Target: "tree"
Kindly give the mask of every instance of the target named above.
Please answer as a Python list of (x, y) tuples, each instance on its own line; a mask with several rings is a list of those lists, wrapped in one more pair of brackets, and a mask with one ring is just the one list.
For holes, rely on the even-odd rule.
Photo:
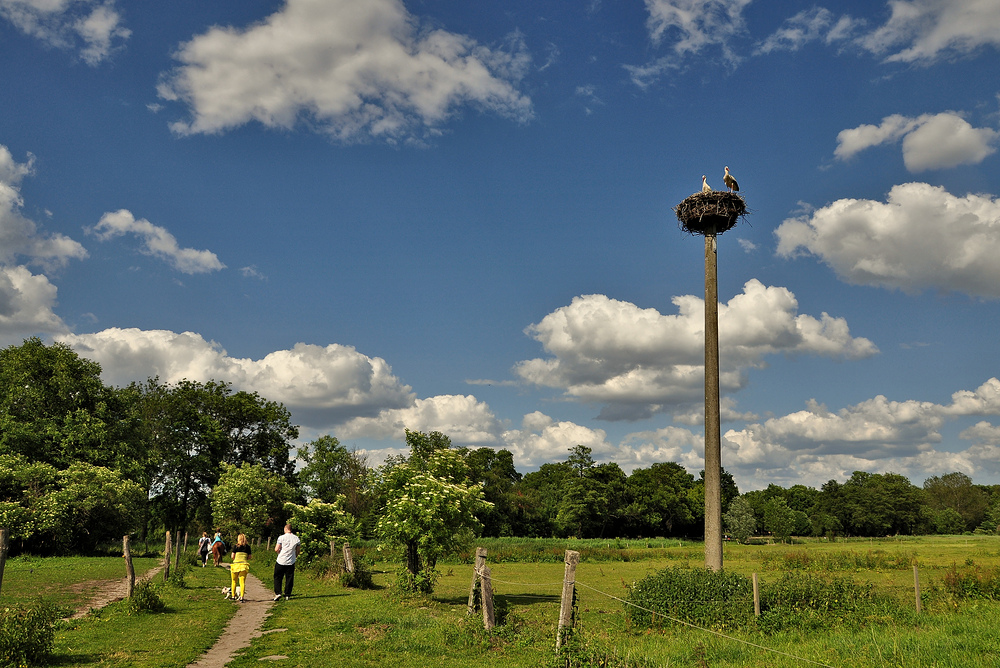
[(385, 472), (383, 486), (386, 503), (377, 525), (377, 532), (385, 543), (402, 545), (405, 551), (406, 587), (426, 592), (432, 591), (435, 579), (434, 570), (439, 557), (470, 539), (482, 528), (475, 515), (488, 508), (480, 484), (467, 484), (468, 468), (460, 453), (449, 448), (450, 441), (442, 435), (427, 435), (407, 430), (405, 435), (412, 451), (407, 461), (393, 466)]
[(11, 346), (0, 350), (0, 454), (19, 454), (31, 461), (48, 463), (63, 471), (77, 460), (120, 471), (132, 480), (143, 481), (147, 459), (139, 428), (139, 419), (130, 393), (105, 386), (100, 379), (100, 364), (82, 358), (65, 344), (57, 343), (47, 346), (37, 337), (26, 339), (21, 346)]
[(284, 504), (294, 495), (291, 486), (279, 475), (267, 470), (260, 464), (243, 464), (239, 467), (224, 463), (222, 467), (223, 471), (211, 495), (214, 524), (228, 535), (244, 533), (252, 537), (259, 537), (276, 533), (283, 524)]
[(367, 466), (366, 457), (355, 450), (349, 450), (334, 437), (329, 435), (324, 435), (297, 450), (299, 459), (305, 463), (298, 473), (298, 481), (310, 498), (329, 501), (343, 495), (345, 509), (359, 519), (366, 517), (373, 503), (371, 473)]
[[(975, 486), (969, 476), (960, 472), (954, 472), (939, 476), (934, 476), (925, 480), (923, 487), (929, 507), (938, 513), (950, 508), (961, 517), (964, 524), (964, 530), (970, 530), (978, 526), (983, 520), (989, 505), (989, 497), (984, 491)], [(950, 524), (948, 533), (954, 533)]]
[(679, 464), (671, 462), (653, 464), (647, 469), (634, 469), (626, 483), (628, 503), (623, 510), (627, 530), (631, 535), (662, 536), (676, 535), (678, 531), (694, 525), (697, 514), (690, 502), (689, 492), (694, 487), (694, 477)]
[(494, 537), (515, 535), (513, 518), (514, 508), (517, 501), (513, 493), (514, 486), (521, 480), (521, 474), (516, 471), (513, 461), (513, 454), (507, 449), (496, 450), (486, 447), (473, 450), (462, 449), (469, 471), (469, 482), (479, 483), (483, 486), (484, 499), (492, 505), (489, 509), (480, 514), (479, 518), (483, 525), (483, 535)]
[(136, 529), (145, 500), (145, 492), (140, 485), (107, 468), (94, 466), (85, 462), (76, 462), (63, 472), (44, 462), (32, 462), (20, 455), (0, 455), (0, 525), (9, 529), (14, 540), (20, 541), (23, 550), (45, 554), (91, 551), (101, 541), (116, 539)]
[(727, 511), (723, 516), (724, 525), (728, 534), (741, 543), (747, 543), (755, 533), (757, 521), (752, 508), (746, 498), (741, 496), (731, 502)]
[(783, 542), (789, 540), (795, 527), (795, 521), (794, 512), (787, 505), (784, 499), (780, 497), (775, 497), (768, 501), (764, 508), (763, 519), (765, 530), (769, 531), (774, 537)]
[(358, 529), (356, 519), (344, 508), (347, 498), (342, 494), (336, 497), (332, 503), (327, 503), (317, 499), (312, 499), (305, 506), (287, 502), (283, 509), (288, 521), (301, 540), (301, 552), (306, 562), (327, 553), (331, 541), (342, 541), (352, 538)]
[(298, 437), (298, 429), (290, 423), (290, 414), (282, 405), (262, 398), (256, 393), (232, 392), (229, 383), (210, 381), (205, 383), (183, 380), (173, 385), (163, 384), (151, 378), (140, 390), (142, 395), (142, 414), (155, 467), (150, 493), (167, 526), (186, 527), (199, 509), (208, 505), (208, 496), (222, 472), (221, 464), (258, 464), (290, 483), (294, 481), (293, 465), (289, 457), (290, 441)]

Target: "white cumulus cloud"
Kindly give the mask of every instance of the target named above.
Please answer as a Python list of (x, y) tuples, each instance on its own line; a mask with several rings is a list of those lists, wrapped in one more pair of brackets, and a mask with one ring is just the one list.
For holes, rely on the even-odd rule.
[(155, 225), (144, 219), (136, 219), (130, 211), (122, 209), (115, 212), (105, 213), (97, 224), (87, 230), (101, 241), (105, 241), (128, 234), (134, 235), (142, 241), (144, 253), (164, 260), (176, 270), (186, 274), (206, 273), (226, 268), (214, 252), (180, 247), (175, 237), (163, 227)]
[(995, 262), (1000, 250), (1000, 203), (990, 196), (973, 194), (960, 197), (951, 194), (942, 187), (921, 183), (894, 185), (885, 201), (841, 199), (803, 216), (785, 220), (774, 232), (779, 240), (777, 254), (785, 258), (812, 253), (834, 270), (847, 283), (897, 288), (910, 293), (930, 288), (993, 298), (1000, 297), (1000, 263)]
[(1000, 4), (993, 0), (889, 0), (891, 14), (886, 23), (858, 40), (862, 47), (890, 62), (929, 64), (944, 57), (967, 55), (983, 47), (1000, 47)]
[(121, 16), (115, 7), (115, 0), (0, 0), (0, 15), (24, 33), (40, 40), (49, 46), (65, 49), (79, 49), (80, 58), (93, 67), (106, 59), (130, 37), (131, 31), (123, 25)]
[(164, 76), (158, 88), (161, 99), (184, 102), (190, 109), (192, 119), (172, 125), (178, 134), (217, 133), (254, 121), (273, 128), (291, 128), (303, 117), (337, 140), (350, 141), (372, 137), (392, 141), (424, 137), (435, 132), (464, 105), (523, 121), (532, 117), (531, 101), (515, 87), (531, 61), (519, 36), (514, 35), (506, 48), (488, 48), (470, 37), (421, 26), (419, 20), (408, 12), (400, 0), (288, 0), (277, 12), (248, 28), (215, 27), (181, 45), (174, 57), (182, 64)]
[(105, 381), (118, 386), (156, 376), (165, 383), (186, 379), (204, 382), (209, 380), (226, 381), (238, 389), (258, 392), (268, 399), (280, 402), (294, 412), (296, 420), (307, 426), (323, 429), (357, 416), (375, 416), (382, 410), (412, 406), (414, 399), (410, 387), (402, 384), (382, 358), (365, 356), (352, 347), (335, 344), (322, 346), (299, 343), (289, 349), (272, 352), (258, 360), (232, 357), (217, 344), (191, 332), (177, 333), (171, 331), (110, 328), (93, 334), (67, 334), (55, 338), (71, 346), (80, 354), (101, 364)]
[[(569, 306), (561, 307), (527, 328), (525, 332), (540, 342), (550, 357), (521, 361), (513, 371), (526, 383), (562, 389), (568, 398), (605, 405), (600, 416), (606, 419), (636, 419), (667, 410), (686, 411), (685, 405), (703, 398), (704, 368), (704, 300), (691, 294), (673, 298), (679, 314), (667, 315), (602, 295), (588, 295), (574, 298)], [(745, 386), (747, 369), (762, 366), (767, 354), (808, 354), (857, 359), (876, 354), (878, 349), (867, 339), (851, 337), (846, 321), (824, 314), (819, 318), (797, 313), (798, 304), (793, 294), (785, 288), (765, 286), (756, 280), (746, 282), (743, 292), (719, 307), (720, 356), (724, 365), (720, 371), (720, 386), (728, 394)]]
[(496, 443), (502, 430), (501, 425), (488, 406), (471, 395), (441, 395), (423, 399), (416, 399), (410, 406), (382, 410), (375, 417), (359, 417), (351, 419), (336, 429), (337, 436), (342, 439), (357, 438), (390, 439), (404, 440), (406, 429), (424, 432), (438, 431), (445, 434), (457, 445), (484, 445)]
[(9, 267), (0, 265), (0, 346), (19, 344), (24, 338), (39, 334), (61, 334), (68, 331), (67, 325), (54, 312), (57, 289), (44, 275), (34, 275), (27, 268), (20, 266)]
[(916, 117), (908, 117), (897, 114), (885, 117), (879, 125), (864, 124), (838, 133), (835, 157), (845, 160), (870, 147), (901, 140), (905, 167), (911, 172), (954, 167), (963, 164), (977, 164), (996, 151), (1000, 133), (990, 128), (975, 128), (957, 112), (944, 112), (937, 114), (926, 114)]
[(21, 257), (29, 263), (48, 269), (63, 267), (72, 259), (85, 259), (88, 252), (77, 242), (61, 234), (46, 234), (39, 232), (37, 224), (22, 215), (23, 200), (20, 193), (20, 184), (25, 177), (33, 173), (34, 158), (29, 154), (27, 161), (21, 164), (16, 161), (6, 146), (0, 144), (0, 263), (10, 263)]

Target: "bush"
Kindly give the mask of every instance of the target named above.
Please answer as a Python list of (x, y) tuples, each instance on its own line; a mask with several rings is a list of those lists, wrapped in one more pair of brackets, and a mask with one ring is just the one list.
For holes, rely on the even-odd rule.
[(341, 573), (339, 577), (340, 583), (343, 587), (347, 587), (361, 589), (374, 589), (374, 583), (372, 573), (372, 565), (367, 558), (356, 558), (354, 561), (354, 572), (350, 573), (345, 571)]
[(818, 629), (841, 625), (853, 627), (892, 620), (902, 616), (902, 610), (898, 602), (876, 592), (873, 583), (858, 584), (848, 579), (834, 577), (822, 578), (799, 573), (787, 573), (779, 581), (762, 588), (761, 599), (761, 616), (758, 621), (759, 629), (773, 633), (787, 628)]
[(39, 601), (32, 604), (7, 606), (0, 613), (0, 667), (38, 665), (44, 665), (53, 648), (54, 640), (54, 625), (58, 617), (57, 607), (49, 603)]
[(984, 569), (977, 567), (968, 571), (958, 571), (957, 567), (953, 566), (943, 577), (943, 584), (945, 591), (957, 600), (1000, 600), (1000, 568)]
[(397, 573), (395, 586), (400, 592), (407, 593), (428, 594), (432, 593), (440, 573), (433, 569), (426, 568), (415, 574), (411, 573), (407, 568), (401, 568)]
[(722, 629), (743, 627), (753, 623), (753, 584), (746, 577), (725, 571), (715, 572), (705, 569), (687, 570), (668, 567), (643, 579), (632, 586), (629, 593), (627, 614), (633, 624), (646, 627), (658, 625), (663, 622), (655, 617), (660, 615), (704, 627)]
[(129, 614), (137, 614), (147, 612), (158, 612), (164, 609), (165, 605), (158, 595), (158, 590), (157, 586), (147, 581), (136, 584), (132, 596), (126, 600), (126, 609)]

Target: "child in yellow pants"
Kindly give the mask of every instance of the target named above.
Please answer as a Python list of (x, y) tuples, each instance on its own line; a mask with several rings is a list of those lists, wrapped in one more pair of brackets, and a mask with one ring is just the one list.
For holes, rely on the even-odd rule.
[[(246, 593), (246, 578), (250, 570), (248, 562), (251, 556), (251, 549), (245, 534), (240, 533), (238, 536), (236, 545), (233, 550), (232, 557), (232, 562), (230, 567), (231, 577), (231, 596), (235, 599), (243, 603)], [(239, 588), (237, 590), (237, 581)], [(236, 592), (239, 592), (238, 598)]]

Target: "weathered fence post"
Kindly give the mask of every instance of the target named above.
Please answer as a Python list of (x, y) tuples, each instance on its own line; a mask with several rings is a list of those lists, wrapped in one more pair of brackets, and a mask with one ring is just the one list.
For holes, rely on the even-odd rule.
[(0, 528), (0, 590), (2, 590), (2, 585), (3, 577), (8, 550), (8, 529), (4, 528)]
[(343, 547), (343, 553), (346, 573), (354, 573), (355, 569), (353, 559), (352, 549), (349, 542), (345, 541)]
[(335, 552), (335, 540), (330, 540), (329, 542), (330, 554), (331, 560), (334, 556)]
[(467, 615), (471, 615), (475, 613), (476, 597), (476, 585), (484, 568), (487, 554), (487, 548), (477, 547), (472, 578), (470, 588), (467, 610)]
[(133, 595), (135, 583), (135, 572), (130, 549), (130, 539), (128, 535), (123, 536), (123, 557), (125, 561), (125, 565), (127, 578), (127, 593), (126, 595), (129, 599)]
[(271, 548), (271, 536), (269, 535), (267, 539), (267, 551), (270, 552)]
[(166, 531), (165, 537), (164, 562), (164, 582), (167, 582), (169, 578), (171, 550), (171, 536), (169, 531)]
[(185, 530), (183, 545), (183, 550), (185, 553), (187, 552), (189, 533)]
[(915, 563), (913, 567), (915, 598), (916, 611), (919, 615), (922, 611), (922, 605), (919, 578), (918, 567)]
[(758, 575), (755, 571), (752, 575), (753, 596), (754, 606), (754, 613), (756, 617), (759, 617), (761, 612), (760, 607), (759, 584), (758, 579)]
[(557, 652), (563, 644), (564, 635), (571, 634), (574, 622), (575, 584), (575, 571), (580, 559), (580, 553), (576, 551), (566, 550), (565, 555), (565, 567), (559, 619), (558, 624), (556, 643)]
[(491, 572), (489, 566), (484, 566), (482, 570), (481, 583), (481, 588), (483, 608), (483, 616), (484, 628), (488, 631), (493, 629), (495, 625), (494, 604), (494, 600), (491, 579)]
[(180, 572), (179, 567), (180, 563), (180, 559), (182, 551), (182, 544), (179, 530), (176, 534), (176, 542), (174, 560), (174, 564), (175, 570), (178, 574)]

